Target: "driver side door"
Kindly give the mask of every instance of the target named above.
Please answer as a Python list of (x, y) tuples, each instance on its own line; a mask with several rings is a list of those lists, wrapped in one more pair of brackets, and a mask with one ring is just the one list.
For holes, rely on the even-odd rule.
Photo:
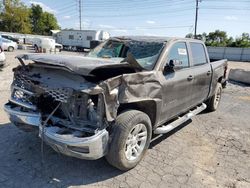
[(179, 62), (179, 65), (175, 67), (171, 70), (165, 70), (162, 75), (163, 77), (163, 98), (161, 118), (161, 122), (164, 122), (184, 112), (189, 109), (192, 105), (192, 96), (191, 96), (193, 84), (193, 75), (192, 70), (190, 67), (190, 59), (186, 42), (177, 42), (172, 45), (168, 51), (167, 60), (165, 63), (165, 67), (172, 61)]

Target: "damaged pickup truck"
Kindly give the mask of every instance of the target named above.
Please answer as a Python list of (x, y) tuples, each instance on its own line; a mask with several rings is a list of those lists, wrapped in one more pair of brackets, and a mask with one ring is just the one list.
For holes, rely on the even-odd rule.
[(5, 106), (5, 110), (8, 114), (11, 122), (24, 131), (39, 130), (39, 136), (56, 151), (66, 155), (84, 159), (97, 159), (105, 156), (110, 164), (122, 170), (127, 170), (136, 166), (142, 158), (149, 146), (152, 135), (167, 133), (202, 111), (206, 108), (210, 111), (215, 111), (218, 107), (221, 98), (222, 86), (226, 84), (226, 78), (227, 64), (226, 60), (210, 62), (205, 45), (199, 40), (175, 38), (145, 37), (114, 37), (99, 45), (85, 57), (74, 56), (30, 54), (20, 55), (16, 57), (22, 64), (14, 69), (14, 78), (11, 88), (12, 92), (9, 101)]

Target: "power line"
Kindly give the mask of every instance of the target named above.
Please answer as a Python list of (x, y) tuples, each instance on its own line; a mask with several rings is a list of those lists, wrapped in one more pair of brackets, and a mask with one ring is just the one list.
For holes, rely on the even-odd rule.
[[(64, 4), (62, 7), (54, 7), (56, 8), (52, 7), (53, 10), (54, 8), (57, 12), (60, 11), (67, 9), (73, 6), (73, 7), (76, 6), (76, 3), (74, 2), (75, 3), (72, 2)], [(73, 4), (72, 5), (72, 3), (73, 3)]]
[(132, 17), (136, 16), (137, 17), (141, 15), (156, 15), (154, 14), (158, 15), (163, 14), (175, 13), (180, 12), (193, 10), (193, 8), (191, 7), (184, 7), (186, 8), (171, 9), (173, 10), (165, 11), (166, 10), (162, 11), (152, 12), (153, 11), (149, 12), (140, 12), (142, 13), (137, 12), (133, 12), (133, 15), (132, 13), (128, 14), (114, 14), (110, 15), (112, 14), (106, 15), (85, 15), (85, 17), (99, 17), (103, 18), (106, 17), (110, 18), (127, 17)]
[(179, 2), (168, 2), (164, 1), (158, 2), (143, 3), (142, 2), (132, 3), (123, 4), (119, 3), (116, 4), (112, 3), (112, 6), (111, 6), (105, 2), (107, 4), (100, 4), (96, 3), (94, 4), (84, 3), (84, 6), (88, 8), (92, 8), (97, 9), (95, 8), (100, 8), (106, 10), (104, 9), (114, 10), (117, 8), (127, 10), (127, 8), (132, 8), (140, 10), (144, 8), (152, 8), (163, 7), (168, 6), (168, 8), (172, 7), (187, 4), (189, 4), (194, 1), (193, 0), (189, 0), (184, 2), (183, 1)]
[[(75, 0), (76, 4), (75, 7), (78, 11), (73, 12), (73, 5), (65, 6), (65, 4), (57, 9), (61, 11), (55, 15), (66, 14), (70, 14), (70, 16), (75, 16), (79, 15), (79, 19), (80, 31), (82, 28), (82, 16), (85, 18), (100, 18), (125, 19), (145, 19), (140, 15), (147, 15), (151, 18), (156, 17), (162, 14), (165, 15), (169, 15), (168, 17), (171, 21), (171, 18), (178, 16), (184, 17), (186, 15), (190, 15), (190, 19), (194, 20), (193, 19), (193, 14), (186, 14), (195, 9), (195, 18), (193, 28), (194, 35), (196, 38), (198, 27), (198, 17), (200, 21), (200, 13), (203, 14), (200, 10), (204, 10), (204, 15), (207, 11), (204, 9), (214, 10), (213, 12), (217, 10), (250, 10), (247, 6), (242, 6), (246, 3), (250, 3), (250, 1), (244, 0), (228, 0), (228, 2), (224, 7), (221, 3), (225, 3), (225, 1), (219, 0), (203, 0), (204, 4), (200, 5), (201, 0), (195, 0), (195, 4), (193, 4), (194, 0), (175, 0), (171, 1), (161, 0), (156, 0), (152, 2), (151, 0), (144, 0), (138, 1), (134, 0), (130, 0), (128, 4), (121, 0), (106, 0), (104, 4), (96, 0), (87, 0), (83, 2), (80, 0)], [(179, 26), (175, 27), (159, 26), (141, 27), (139, 29), (179, 28)], [(113, 29), (108, 27), (107, 30), (115, 30), (119, 29), (134, 30), (133, 28), (119, 28)], [(82, 12), (83, 6), (86, 11)], [(235, 4), (239, 2), (242, 3), (241, 6), (239, 4)]]
[(205, 9), (220, 10), (238, 10), (236, 11), (245, 10), (250, 10), (250, 8), (246, 8), (234, 7), (204, 7), (200, 9)]
[[(150, 26), (146, 27), (143, 27), (129, 28), (124, 27), (120, 28), (106, 28), (106, 30), (111, 30), (109, 31), (116, 30), (141, 30), (156, 29), (168, 29), (183, 28), (189, 28), (193, 26), (194, 25), (181, 25), (179, 26), (159, 26), (151, 27), (153, 26), (149, 27)], [(103, 29), (102, 27), (101, 29)]]
[[(228, 3), (250, 3), (250, 1), (248, 0), (227, 0)], [(205, 2), (212, 2), (225, 3), (225, 1), (223, 0), (202, 0)]]

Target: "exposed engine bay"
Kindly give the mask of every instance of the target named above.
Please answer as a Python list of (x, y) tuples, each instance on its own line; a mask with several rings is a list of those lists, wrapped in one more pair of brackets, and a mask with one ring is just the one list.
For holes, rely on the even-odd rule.
[[(25, 69), (22, 67), (18, 67), (15, 71), (14, 80), (12, 86), (12, 95), (10, 100), (13, 104), (17, 104), (21, 105), (23, 111), (38, 111), (42, 116), (42, 120), (45, 120), (46, 118), (60, 102), (60, 106), (49, 120), (48, 125), (51, 125), (61, 127), (63, 126), (68, 128), (86, 132), (89, 133), (93, 133), (98, 129), (103, 128), (105, 122), (103, 122), (104, 112), (104, 102), (102, 93), (90, 94), (86, 92), (89, 88), (93, 88), (95, 84), (89, 82), (79, 75), (62, 70), (46, 68), (41, 69), (40, 67), (30, 66)], [(101, 87), (98, 92), (102, 91)]]

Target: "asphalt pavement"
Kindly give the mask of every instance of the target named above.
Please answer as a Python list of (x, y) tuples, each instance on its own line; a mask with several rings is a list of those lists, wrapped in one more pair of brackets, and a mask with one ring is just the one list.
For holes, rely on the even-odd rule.
[[(6, 52), (8, 66), (4, 68), (0, 73), (0, 142), (1, 146), (0, 153), (0, 187), (23, 187), (27, 188), (32, 187), (121, 187), (139, 187), (143, 188), (150, 187), (160, 187), (164, 188), (169, 187), (188, 187), (192, 188), (211, 187), (246, 188), (250, 187), (250, 87), (236, 83), (229, 83), (226, 89), (223, 90), (223, 97), (218, 111), (211, 113), (203, 112), (176, 130), (157, 139), (151, 143), (150, 148), (141, 162), (137, 167), (127, 172), (122, 172), (112, 167), (103, 159), (92, 161), (82, 160), (61, 155), (57, 153), (48, 146), (45, 145), (43, 157), (41, 153), (41, 141), (37, 134), (31, 133), (26, 133), (21, 131), (11, 124), (3, 110), (3, 105), (7, 102), (10, 91), (9, 87), (12, 80), (12, 68), (18, 65), (18, 61), (14, 59), (15, 55), (27, 52), (22, 50), (14, 52)], [(230, 65), (237, 68), (241, 68), (241, 62), (232, 62)], [(67, 54), (77, 54), (72, 52), (61, 52)], [(250, 63), (243, 66), (249, 67)]]

